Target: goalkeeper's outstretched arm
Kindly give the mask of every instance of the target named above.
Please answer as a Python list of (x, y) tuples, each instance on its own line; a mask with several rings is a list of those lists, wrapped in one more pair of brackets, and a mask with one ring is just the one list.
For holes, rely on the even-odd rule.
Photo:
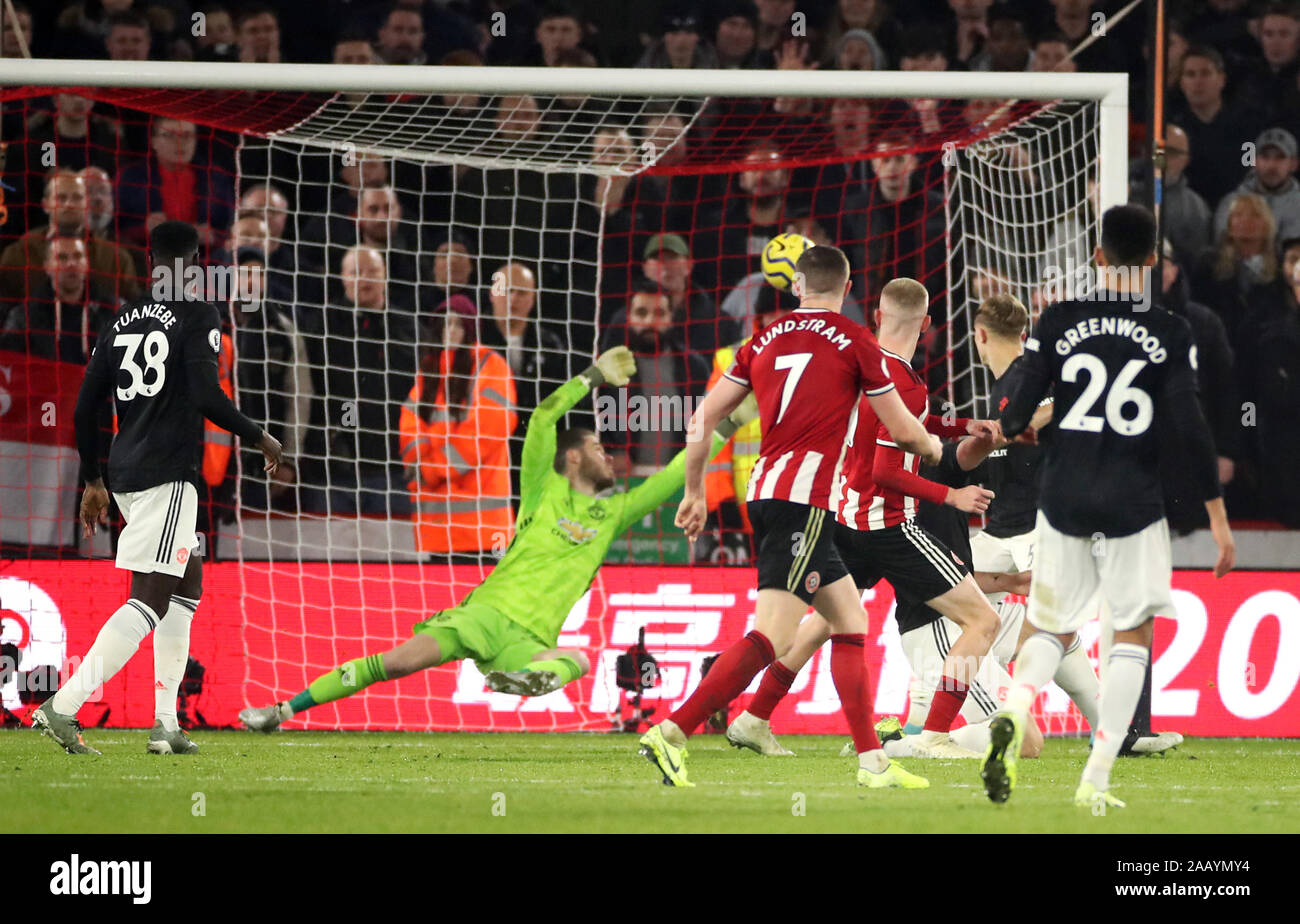
[(548, 472), (553, 470), (557, 439), (556, 426), (565, 413), (594, 388), (606, 383), (617, 387), (626, 385), (635, 370), (635, 359), (629, 348), (617, 346), (601, 354), (592, 365), (556, 389), (540, 403), (531, 416), (527, 427), (521, 461), (521, 493), (520, 516), (544, 486)]

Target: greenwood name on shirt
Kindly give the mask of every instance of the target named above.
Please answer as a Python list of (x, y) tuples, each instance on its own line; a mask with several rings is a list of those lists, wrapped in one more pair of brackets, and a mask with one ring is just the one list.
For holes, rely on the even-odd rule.
[(802, 307), (775, 320), (738, 349), (733, 365), (724, 373), (728, 378), (755, 391), (762, 428), (760, 455), (751, 474), (745, 500), (778, 499), (831, 510), (851, 430), (852, 414), (862, 394), (882, 395), (894, 388), (878, 343), (868, 329), (832, 310)]

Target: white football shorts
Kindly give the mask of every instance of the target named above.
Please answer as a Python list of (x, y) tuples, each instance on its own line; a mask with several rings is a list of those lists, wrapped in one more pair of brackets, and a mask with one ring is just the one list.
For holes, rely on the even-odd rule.
[(196, 553), (199, 545), (196, 533), (197, 515), (197, 491), (193, 484), (186, 482), (172, 482), (135, 492), (113, 492), (126, 524), (119, 537), (116, 566), (121, 569), (142, 573), (160, 572), (179, 577), (184, 575), (190, 557)]

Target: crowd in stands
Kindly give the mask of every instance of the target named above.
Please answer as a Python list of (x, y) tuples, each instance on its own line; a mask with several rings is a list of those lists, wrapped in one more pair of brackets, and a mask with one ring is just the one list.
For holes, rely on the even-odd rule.
[[(757, 105), (829, 145), (815, 164), (790, 167), (777, 140), (744, 137), (728, 173), (682, 167), (725, 121), (666, 105), (647, 108), (630, 128), (603, 127), (590, 138), (591, 175), (305, 154), (286, 164), (224, 130), (63, 93), (4, 104), (0, 118), (7, 220), (0, 227), (0, 349), (82, 364), (114, 307), (144, 291), (146, 235), (160, 220), (183, 219), (200, 229), (205, 263), (243, 268), (256, 289), (224, 305), (230, 388), (244, 410), (283, 439), (288, 460), (268, 484), (250, 455), (237, 502), (256, 510), (412, 517), (420, 550), (437, 555), (499, 551), (510, 527), (527, 416), (551, 388), (585, 366), (596, 348), (628, 344), (638, 365), (627, 396), (686, 402), (703, 394), (737, 344), (792, 299), (762, 282), (758, 251), (784, 230), (846, 247), (856, 269), (845, 314), (871, 324), (876, 294), (891, 277), (913, 276), (939, 297), (947, 288), (941, 151), (923, 142), (982, 124), (998, 101), (769, 100)], [(1145, 120), (1149, 47), (1141, 13), (1073, 55), (1124, 3), (1077, 0), (659, 0), (624, 4), (490, 0), (284, 0), (271, 4), (174, 0), (16, 0), (3, 28), (3, 56), (70, 58), (466, 66), (1130, 72), (1133, 121)], [(1163, 181), (1163, 300), (1191, 323), (1199, 347), (1202, 400), (1216, 437), (1231, 515), (1300, 526), (1300, 490), (1289, 469), (1300, 456), (1300, 151), (1300, 3), (1192, 0), (1173, 9), (1165, 86), (1168, 121)], [(587, 98), (549, 103), (527, 96), (443, 98), (448, 112), (487, 113), (505, 141), (544, 140), (593, 107)], [(646, 433), (621, 426), (605, 437), (622, 476), (639, 477), (662, 466), (685, 441), (685, 418)], [(758, 436), (739, 436), (709, 480), (722, 533), (744, 533), (743, 482)], [(235, 467), (210, 433), (208, 516), (228, 516), (235, 503)], [(1135, 130), (1131, 194), (1151, 197), (1150, 157)], [(648, 146), (659, 159), (654, 173), (631, 176), (599, 169), (635, 158)], [(931, 338), (916, 359), (923, 366), (945, 347)], [(971, 286), (998, 288), (989, 273)]]

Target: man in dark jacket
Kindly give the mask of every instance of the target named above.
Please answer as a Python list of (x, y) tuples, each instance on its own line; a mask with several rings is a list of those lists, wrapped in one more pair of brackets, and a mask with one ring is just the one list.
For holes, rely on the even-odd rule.
[(1300, 433), (1295, 424), (1300, 417), (1300, 237), (1284, 241), (1282, 248), (1284, 297), (1281, 310), (1261, 325), (1255, 375), (1258, 400), (1258, 418), (1255, 432), (1259, 452), (1260, 494), (1263, 515), (1291, 528), (1300, 528), (1300, 484), (1295, 475), (1296, 460), (1300, 458)]
[[(1163, 242), (1163, 307), (1185, 318), (1191, 327), (1197, 351), (1197, 371), (1200, 404), (1215, 440), (1220, 482), (1225, 485), (1233, 480), (1237, 462), (1241, 457), (1241, 409), (1233, 371), (1233, 354), (1223, 322), (1211, 308), (1190, 299), (1189, 286), (1175, 257), (1170, 242)], [(1162, 457), (1166, 513), (1171, 528), (1180, 533), (1204, 527), (1209, 523), (1203, 504), (1196, 500), (1196, 489), (1181, 459)]]

